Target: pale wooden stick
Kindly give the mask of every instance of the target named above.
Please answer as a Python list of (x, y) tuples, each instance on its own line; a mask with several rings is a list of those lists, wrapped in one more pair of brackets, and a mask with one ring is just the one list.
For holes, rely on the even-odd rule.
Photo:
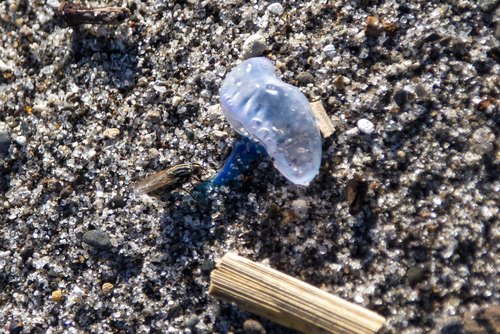
[(304, 333), (361, 334), (374, 334), (385, 324), (385, 318), (373, 312), (358, 305), (348, 302), (292, 277), (234, 254), (228, 253), (223, 258), (217, 269), (213, 270), (211, 274), (211, 285), (209, 291), (209, 295), (230, 303), (234, 303), (242, 309), (274, 321), (284, 326), (298, 330)]

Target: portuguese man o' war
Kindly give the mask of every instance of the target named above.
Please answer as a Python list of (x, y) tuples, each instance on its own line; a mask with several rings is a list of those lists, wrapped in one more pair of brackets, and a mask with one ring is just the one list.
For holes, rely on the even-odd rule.
[(259, 142), (266, 150), (273, 160), (275, 166), (287, 179), (296, 184), (303, 184), (311, 181), (316, 175), (320, 167), (322, 152), (320, 132), (314, 115), (307, 99), (297, 88), (280, 80), (275, 72), (271, 61), (262, 57), (257, 57), (245, 61), (232, 70), (228, 75), (222, 85), (220, 97), (222, 109), (227, 119), (237, 132)]

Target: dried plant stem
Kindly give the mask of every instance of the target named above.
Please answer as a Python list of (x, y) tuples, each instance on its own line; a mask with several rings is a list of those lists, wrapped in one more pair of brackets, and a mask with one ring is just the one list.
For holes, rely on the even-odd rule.
[(299, 280), (262, 265), (230, 253), (224, 256), (218, 268), (211, 272), (211, 283), (209, 295), (230, 303), (235, 303), (238, 307), (276, 322), (284, 326), (298, 330), (304, 333), (323, 333), (344, 334), (348, 333), (365, 334), (375, 333), (385, 324), (385, 318), (360, 306), (341, 299)]
[(130, 11), (126, 8), (118, 7), (84, 7), (66, 2), (62, 2), (57, 12), (57, 13), (68, 26), (77, 26), (83, 24), (119, 24), (125, 20), (130, 15)]

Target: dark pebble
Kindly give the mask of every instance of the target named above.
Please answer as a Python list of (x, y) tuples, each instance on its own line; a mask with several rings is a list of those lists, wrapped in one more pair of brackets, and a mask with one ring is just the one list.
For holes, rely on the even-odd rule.
[(82, 241), (92, 247), (104, 250), (110, 249), (112, 246), (111, 242), (108, 236), (104, 231), (98, 230), (87, 231), (83, 236), (83, 237)]
[(184, 326), (191, 329), (195, 328), (197, 324), (198, 324), (200, 320), (198, 316), (196, 315), (194, 315), (191, 317), (186, 321), (185, 320)]
[(434, 286), (430, 284), (424, 283), (426, 284), (419, 285), (418, 290), (418, 291), (420, 294), (421, 295), (427, 297), (434, 291)]
[(260, 322), (257, 321), (252, 319), (247, 319), (243, 325), (245, 333), (248, 334), (266, 334), (266, 331)]
[(186, 111), (189, 113), (195, 113), (199, 111), (200, 107), (199, 103), (187, 103), (186, 106)]
[(278, 219), (280, 215), (280, 208), (274, 203), (270, 203), (269, 208), (268, 206), (267, 217), (268, 219), (273, 220)]
[(225, 235), (226, 231), (226, 228), (225, 227), (221, 225), (222, 226), (220, 226), (216, 229), (216, 233), (215, 233), (217, 237), (221, 237), (221, 236)]
[(446, 319), (444, 324), (441, 330), (441, 334), (464, 334), (464, 332), (462, 328), (462, 320), (459, 316), (455, 316)]
[(407, 14), (410, 13), (410, 9), (408, 5), (405, 3), (403, 3), (399, 6), (398, 11), (403, 14)]
[(190, 128), (185, 128), (185, 133), (188, 138), (188, 139), (193, 140), (194, 140), (195, 136), (194, 131)]
[(314, 83), (314, 78), (312, 74), (308, 72), (303, 72), (299, 74), (298, 74), (295, 79), (300, 83), (303, 84)]
[(479, 0), (477, 3), (477, 5), (481, 11), (488, 13), (489, 13), (497, 8), (499, 1), (497, 0)]
[(126, 207), (125, 206), (126, 204), (126, 202), (122, 196), (120, 195), (118, 195), (114, 197), (113, 198), (109, 204), (109, 207), (113, 209)]
[(346, 187), (346, 193), (349, 206), (349, 211), (351, 215), (356, 215), (361, 211), (368, 189), (368, 183), (362, 179), (362, 178), (359, 174), (355, 174), (352, 179), (347, 182)]
[(433, 263), (431, 262), (427, 262), (425, 263), (421, 263), (411, 268), (407, 271), (407, 275), (408, 281), (411, 286), (415, 286), (417, 284), (421, 282), (425, 279), (425, 274), (432, 272)]
[(63, 188), (60, 193), (59, 196), (61, 199), (65, 199), (69, 197), (71, 195), (72, 191), (72, 189), (70, 188)]
[(10, 324), (9, 329), (9, 334), (18, 334), (22, 333), (23, 329), (23, 325), (21, 321), (14, 321)]
[(11, 143), (11, 138), (8, 132), (4, 131), (0, 131), (0, 152), (7, 154), (9, 150)]
[(434, 42), (440, 40), (442, 38), (439, 34), (435, 33), (433, 33), (429, 35), (423, 40), (426, 42)]
[(72, 184), (73, 186), (74, 187), (75, 187), (83, 183), (84, 181), (84, 177), (81, 175), (76, 175), (74, 180)]
[(399, 107), (403, 108), (407, 100), (407, 92), (402, 90), (397, 92), (396, 92), (394, 96), (394, 101)]
[(207, 259), (205, 259), (200, 268), (203, 274), (210, 274), (210, 273), (215, 267), (215, 263), (213, 260)]
[(31, 257), (34, 252), (34, 247), (30, 246), (28, 246), (23, 249), (24, 250), (20, 253), (20, 257), (24, 260), (26, 260)]
[(51, 277), (56, 278), (61, 276), (62, 274), (62, 272), (57, 271), (53, 268), (50, 268), (48, 271), (48, 275)]

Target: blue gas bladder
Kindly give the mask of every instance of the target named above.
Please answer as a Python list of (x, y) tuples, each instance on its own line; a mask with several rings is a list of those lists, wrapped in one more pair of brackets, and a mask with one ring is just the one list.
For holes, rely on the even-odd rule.
[(320, 132), (314, 115), (307, 99), (297, 88), (282, 81), (278, 78), (271, 61), (262, 57), (248, 59), (240, 64), (229, 73), (222, 85), (220, 97), (222, 109), (227, 119), (238, 133), (260, 143), (271, 157), (275, 166), (287, 179), (296, 184), (302, 184), (307, 183), (314, 179), (320, 167), (322, 152)]

